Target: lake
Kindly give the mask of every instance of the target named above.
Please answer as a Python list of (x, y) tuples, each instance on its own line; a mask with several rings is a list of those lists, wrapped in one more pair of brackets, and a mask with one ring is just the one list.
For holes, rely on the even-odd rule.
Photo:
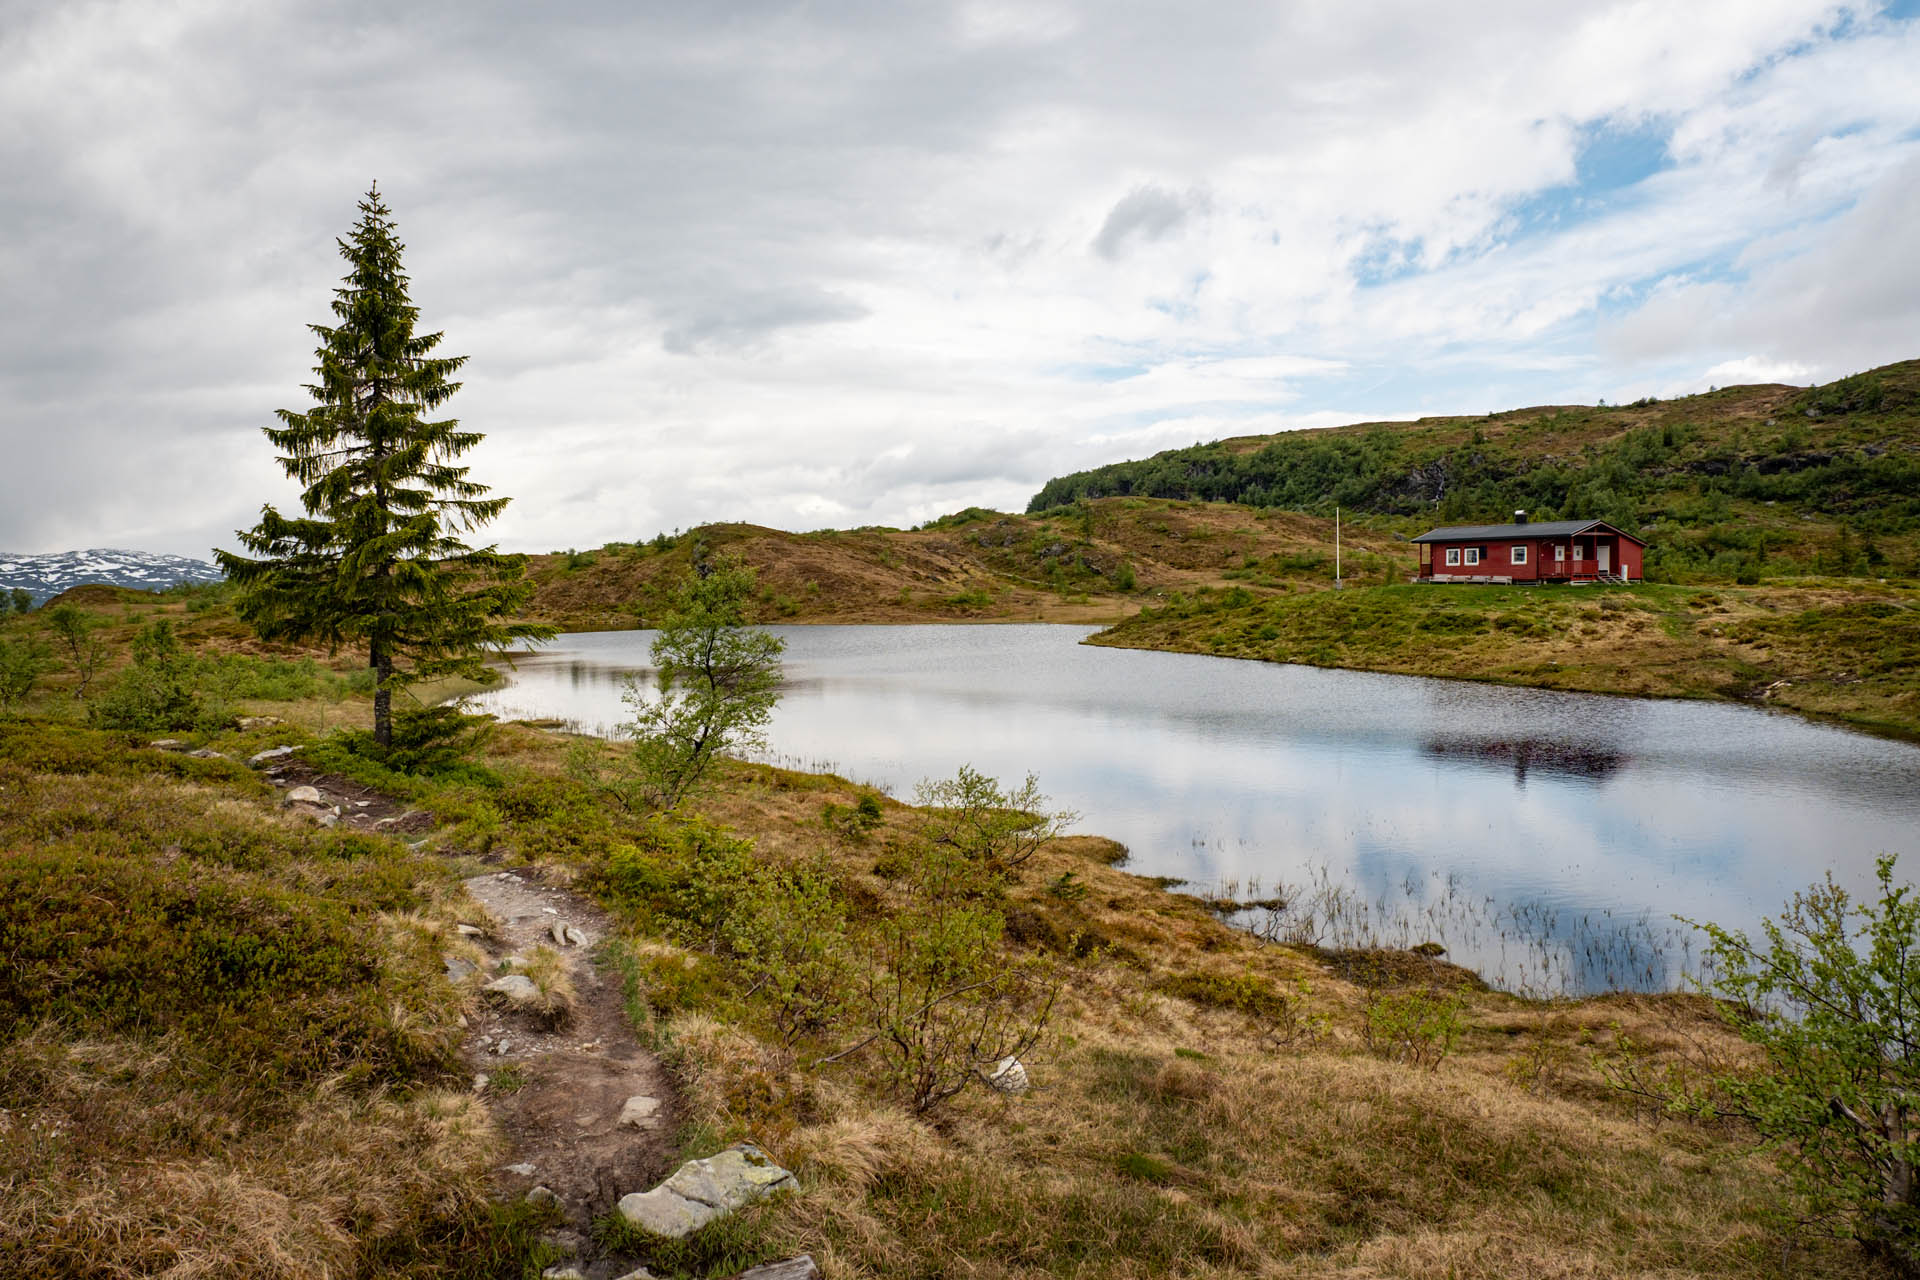
[[(1696, 939), (1675, 914), (1749, 929), (1827, 871), (1855, 891), (1870, 888), (1876, 852), (1900, 853), (1903, 873), (1920, 863), (1920, 750), (1752, 707), (1569, 694), (1479, 684), (1083, 646), (1093, 627), (1041, 625), (784, 626), (786, 690), (770, 730), (770, 760), (795, 767), (830, 770), (909, 799), (919, 779), (950, 776), (964, 763), (1014, 784), (1031, 771), (1056, 804), (1082, 815), (1076, 829), (1127, 844), (1132, 872), (1185, 879), (1192, 891), (1247, 900), (1285, 895), (1294, 906), (1282, 918), (1250, 911), (1241, 922), (1330, 945), (1441, 943), (1453, 959), (1512, 989), (1549, 994), (1678, 986), (1697, 959)], [(505, 718), (556, 718), (605, 735), (627, 717), (619, 696), (626, 677), (647, 670), (651, 631), (565, 634), (469, 705)]]

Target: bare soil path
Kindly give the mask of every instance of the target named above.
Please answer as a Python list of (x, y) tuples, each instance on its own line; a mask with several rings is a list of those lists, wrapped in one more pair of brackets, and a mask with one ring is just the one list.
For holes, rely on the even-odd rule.
[(653, 1186), (665, 1174), (675, 1117), (670, 1084), (655, 1056), (638, 1043), (625, 1016), (619, 972), (594, 951), (611, 933), (610, 921), (598, 907), (568, 889), (541, 883), (522, 870), (506, 870), (467, 879), (467, 892), (490, 916), (478, 941), (500, 972), (514, 972), (542, 946), (557, 953), (575, 992), (570, 1014), (555, 1025), (535, 1010), (516, 1008), (504, 1000), (488, 1000), (471, 1020), (464, 1055), (475, 1075), (489, 1078), (482, 1094), (512, 1147), (512, 1159), (500, 1174), (502, 1191), (514, 1195), (542, 1185), (558, 1196), (569, 1222), (579, 1228), (612, 1209), (620, 1196)]
[[(672, 1087), (656, 1056), (637, 1041), (625, 1013), (621, 976), (602, 945), (613, 937), (612, 921), (596, 904), (562, 886), (541, 882), (532, 871), (514, 868), (471, 877), (463, 883), (476, 908), (460, 929), (485, 957), (477, 982), (552, 964), (572, 994), (559, 1017), (483, 992), (468, 1017), (462, 1059), (510, 1149), (495, 1175), (495, 1190), (503, 1200), (551, 1193), (567, 1223), (555, 1241), (574, 1255), (572, 1266), (590, 1280), (629, 1274), (633, 1261), (599, 1256), (588, 1235), (592, 1220), (611, 1211), (621, 1196), (655, 1186), (668, 1171), (677, 1114)], [(284, 808), (310, 821), (420, 840), (433, 829), (432, 815), (344, 777), (320, 772), (290, 756), (262, 762), (265, 776), (282, 792)], [(449, 958), (449, 977), (466, 982), (474, 972), (466, 959)]]

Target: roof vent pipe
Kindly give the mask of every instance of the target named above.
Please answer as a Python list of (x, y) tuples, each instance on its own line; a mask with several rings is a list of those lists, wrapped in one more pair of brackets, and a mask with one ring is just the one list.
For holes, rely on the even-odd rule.
[(1519, 524), (1527, 524), (1527, 514), (1525, 510), (1514, 510), (1514, 523)]

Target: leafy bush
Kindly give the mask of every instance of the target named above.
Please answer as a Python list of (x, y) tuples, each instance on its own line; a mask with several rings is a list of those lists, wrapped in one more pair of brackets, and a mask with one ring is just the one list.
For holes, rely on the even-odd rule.
[(927, 810), (921, 821), (920, 837), (932, 846), (960, 853), (1000, 873), (1012, 871), (1030, 858), (1039, 847), (1057, 836), (1078, 817), (1070, 811), (1048, 812), (1048, 798), (1040, 792), (1036, 777), (1030, 774), (1018, 789), (1001, 790), (997, 780), (963, 764), (953, 779), (923, 781), (916, 789), (916, 803)]
[(10, 713), (26, 700), (33, 686), (48, 667), (44, 648), (30, 640), (0, 636), (0, 713)]
[(1913, 1030), (1920, 1007), (1920, 903), (1910, 886), (1893, 884), (1895, 858), (1885, 855), (1877, 864), (1878, 899), (1858, 903), (1831, 878), (1795, 895), (1780, 919), (1763, 921), (1764, 946), (1742, 933), (1706, 923), (1716, 990), (1734, 1027), (1766, 1057), (1763, 1069), (1725, 1075), (1718, 1082), (1728, 1101), (1720, 1104), (1749, 1120), (1764, 1138), (1784, 1154), (1793, 1183), (1819, 1218), (1909, 1268), (1920, 1266), (1920, 1043)]
[(1429, 990), (1377, 994), (1367, 1002), (1363, 1032), (1369, 1049), (1381, 1056), (1434, 1070), (1450, 1054), (1463, 1027), (1464, 999), (1459, 991), (1444, 992)]
[(100, 699), (89, 708), (89, 718), (96, 726), (142, 732), (155, 732), (218, 727), (230, 714), (202, 696), (196, 662), (184, 651), (167, 618), (159, 618), (147, 625), (132, 641), (133, 664), (122, 670)]

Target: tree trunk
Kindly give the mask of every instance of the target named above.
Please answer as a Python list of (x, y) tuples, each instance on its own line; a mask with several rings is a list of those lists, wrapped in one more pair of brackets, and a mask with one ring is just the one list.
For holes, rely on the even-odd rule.
[(384, 749), (391, 746), (392, 733), (391, 714), (391, 689), (389, 683), (393, 670), (392, 660), (383, 638), (375, 637), (370, 646), (370, 666), (375, 670), (376, 678), (374, 697), (374, 734), (377, 745)]

